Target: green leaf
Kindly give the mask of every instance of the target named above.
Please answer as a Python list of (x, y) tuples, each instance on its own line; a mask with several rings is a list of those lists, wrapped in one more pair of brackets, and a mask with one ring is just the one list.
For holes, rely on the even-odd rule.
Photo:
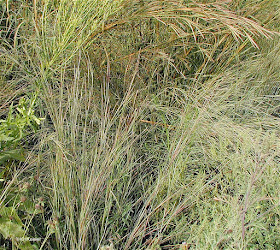
[(19, 205), (18, 209), (27, 213), (30, 215), (33, 215), (42, 213), (42, 211), (40, 210), (35, 209), (35, 203), (28, 199), (24, 202)]
[(31, 116), (31, 117), (37, 125), (40, 125), (41, 121), (42, 120), (45, 118), (38, 118), (34, 115)]
[(1, 214), (0, 223), (0, 232), (3, 236), (5, 239), (10, 238), (19, 237), (23, 237), (25, 233), (25, 232), (22, 227), (24, 225), (23, 224), (16, 211), (15, 208), (11, 207), (2, 207), (0, 210), (0, 216)]
[(15, 139), (14, 137), (8, 136), (4, 134), (0, 134), (0, 141), (11, 141)]
[(24, 250), (29, 250), (34, 249), (30, 242), (26, 236), (25, 233), (26, 233), (24, 229), (23, 228), (23, 224), (17, 213), (16, 209), (13, 207), (2, 207), (0, 210), (0, 216), (1, 214), (0, 221), (0, 232), (6, 240), (7, 239), (9, 238), (15, 240), (18, 244), (18, 248)]
[(23, 151), (19, 149), (13, 149), (15, 150), (10, 150), (1, 152), (0, 155), (0, 164), (4, 163), (7, 160), (12, 159), (22, 161), (26, 160), (25, 159), (25, 157), (23, 155)]
[(34, 249), (34, 250), (39, 248), (34, 245), (31, 245), (30, 241), (24, 241), (26, 242), (21, 242), (18, 247), (19, 249), (24, 250), (30, 250)]

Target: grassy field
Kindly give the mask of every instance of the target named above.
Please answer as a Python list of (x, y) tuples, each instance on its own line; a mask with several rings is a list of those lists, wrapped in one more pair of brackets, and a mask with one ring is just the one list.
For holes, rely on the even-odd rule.
[(226, 1), (156, 0), (2, 0), (0, 6), (0, 249), (101, 249), (105, 250), (130, 249), (280, 249), (280, 47), (279, 42), (280, 0), (234, 0)]

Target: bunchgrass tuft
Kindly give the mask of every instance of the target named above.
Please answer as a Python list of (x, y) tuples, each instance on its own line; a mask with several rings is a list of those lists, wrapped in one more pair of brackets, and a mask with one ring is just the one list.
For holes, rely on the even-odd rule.
[[(36, 117), (45, 118), (36, 133), (28, 130), (17, 144), (25, 153), (25, 161), (9, 160), (1, 166), (1, 181), (0, 220), (1, 246), (28, 249), (32, 247), (39, 249), (276, 249), (280, 248), (279, 227), (279, 182), (280, 136), (279, 119), (280, 115), (279, 60), (279, 1), (236, 0), (222, 1), (80, 0), (5, 1), (1, 4), (0, 85), (3, 89), (0, 95), (0, 116), (5, 119), (12, 102), (17, 106), (19, 97), (36, 95)], [(5, 226), (9, 223), (15, 227), (14, 232)], [(6, 211), (13, 211), (9, 218)], [(27, 238), (26, 242), (21, 242), (22, 237)]]

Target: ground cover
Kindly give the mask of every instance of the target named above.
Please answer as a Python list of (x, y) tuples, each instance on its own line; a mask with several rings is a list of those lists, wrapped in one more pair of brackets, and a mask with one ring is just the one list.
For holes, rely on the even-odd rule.
[(0, 117), (0, 193), (0, 241), (2, 249), (276, 249), (280, 247), (279, 226), (280, 106), (279, 0), (190, 1), (112, 0), (59, 0), (1, 1), (0, 62)]

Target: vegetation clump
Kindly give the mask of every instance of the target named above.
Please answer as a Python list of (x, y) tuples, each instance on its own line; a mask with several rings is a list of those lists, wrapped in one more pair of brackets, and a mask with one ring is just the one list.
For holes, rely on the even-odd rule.
[(74, 0), (49, 0), (19, 1), (3, 1), (0, 5), (0, 85), (3, 90), (0, 94), (0, 245), (3, 249), (236, 249), (280, 249), (279, 220), (280, 106), (279, 98), (280, 94), (279, 0), (232, 0), (228, 1), (204, 0)]

